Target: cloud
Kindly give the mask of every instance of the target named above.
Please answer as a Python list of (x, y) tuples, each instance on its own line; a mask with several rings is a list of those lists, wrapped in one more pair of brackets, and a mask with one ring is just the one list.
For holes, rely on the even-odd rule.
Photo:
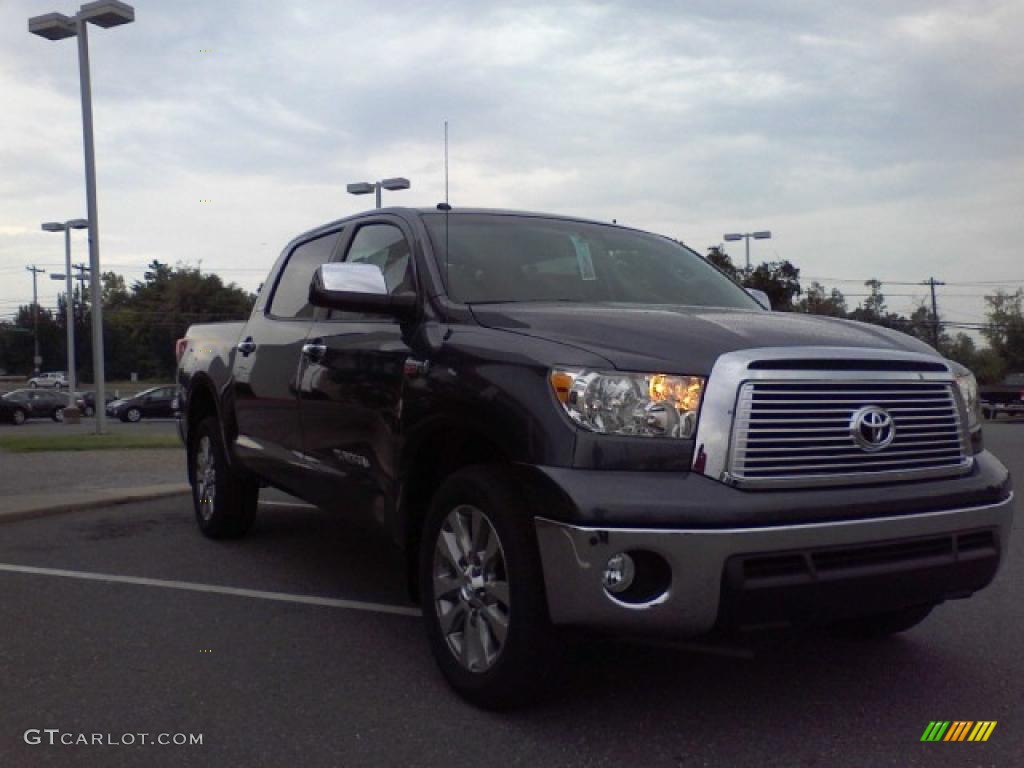
[[(387, 195), (388, 201), (430, 206), (443, 198), (442, 124), (451, 121), (451, 199), (457, 204), (562, 211), (661, 231), (703, 248), (735, 228), (772, 228), (776, 239), (756, 246), (755, 256), (790, 258), (809, 275), (902, 280), (1024, 278), (1015, 250), (1024, 233), (1017, 205), (1024, 195), (1024, 154), (1018, 133), (1024, 121), (1024, 5), (989, 1), (820, 3), (800, 0), (758, 2), (432, 3), (327, 2), (219, 4), (196, 0), (162, 3), (137, 0), (137, 23), (91, 36), (104, 259), (140, 272), (148, 259), (204, 261), (253, 287), (280, 247), (301, 230), (360, 209), (366, 200), (345, 195), (346, 182), (397, 174), (412, 178), (412, 190)], [(8, 0), (0, 11), (0, 226), (18, 233), (0, 239), (0, 299), (24, 299), (25, 280), (7, 278), (31, 259), (53, 261), (57, 244), (36, 231), (40, 220), (83, 214), (80, 118), (73, 41), (51, 44), (26, 34), (25, 18), (51, 8), (33, 0)], [(964, 299), (959, 311), (980, 320), (981, 299)]]

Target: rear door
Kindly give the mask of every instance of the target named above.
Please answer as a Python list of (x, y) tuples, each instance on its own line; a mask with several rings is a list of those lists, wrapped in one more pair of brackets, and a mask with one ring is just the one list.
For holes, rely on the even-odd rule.
[[(315, 502), (325, 507), (344, 505), (344, 511), (380, 517), (386, 507), (395, 503), (396, 443), (400, 434), (400, 417), (406, 364), (412, 354), (409, 343), (414, 324), (386, 316), (321, 310), (310, 332), (309, 347), (317, 352), (305, 355), (300, 376), (300, 407), (305, 451), (313, 468), (310, 485)], [(353, 225), (341, 261), (374, 264), (382, 269), (390, 293), (416, 293), (416, 277), (411, 251), (412, 237), (404, 222), (397, 217), (383, 216), (364, 219)]]
[(165, 387), (153, 391), (147, 396), (143, 406), (143, 411), (146, 416), (153, 418), (161, 418), (173, 416), (173, 410), (171, 406), (174, 395), (174, 388)]
[(309, 287), (316, 268), (331, 261), (339, 242), (341, 229), (307, 238), (293, 245), (276, 277), (276, 282), (266, 302), (257, 306), (243, 331), (233, 362), (233, 382), (238, 431), (235, 452), (244, 463), (267, 480), (299, 496), (304, 496), (302, 438), (298, 409), (297, 382), (303, 345), (313, 323), (314, 309), (308, 300)]

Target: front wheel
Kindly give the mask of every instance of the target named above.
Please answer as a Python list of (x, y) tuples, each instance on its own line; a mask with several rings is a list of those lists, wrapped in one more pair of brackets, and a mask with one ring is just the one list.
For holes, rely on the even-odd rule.
[(24, 424), (27, 418), (26, 412), (21, 409), (15, 409), (12, 415), (12, 420), (14, 424), (19, 426)]
[(54, 421), (59, 423), (64, 421), (64, 408), (56, 408), (52, 414), (52, 418)]
[(136, 423), (140, 421), (142, 417), (141, 411), (137, 408), (130, 408), (124, 413), (123, 420), (130, 423)]
[(189, 457), (190, 477), (196, 519), (202, 533), (210, 538), (219, 539), (240, 538), (252, 527), (257, 510), (259, 487), (255, 480), (240, 473), (237, 467), (229, 464), (216, 417), (208, 417), (199, 423), (189, 444)]
[(831, 627), (834, 634), (853, 639), (878, 639), (906, 631), (919, 624), (926, 619), (935, 606), (930, 604), (882, 613), (839, 622)]
[(435, 495), (424, 526), (420, 556), (421, 602), (428, 636), (435, 659), (448, 682), (463, 698), (484, 709), (503, 709), (527, 703), (543, 693), (557, 655), (558, 644), (549, 621), (540, 560), (530, 511), (517, 501), (523, 496), (504, 468), (479, 466), (462, 469), (447, 479)]

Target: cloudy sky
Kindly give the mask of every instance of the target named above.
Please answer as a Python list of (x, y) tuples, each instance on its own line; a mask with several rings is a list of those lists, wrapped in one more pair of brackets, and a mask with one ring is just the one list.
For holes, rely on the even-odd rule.
[[(103, 266), (137, 279), (151, 259), (197, 264), (254, 289), (286, 240), (308, 228), (365, 208), (368, 199), (345, 195), (346, 182), (396, 175), (411, 177), (413, 189), (385, 196), (396, 204), (432, 205), (443, 199), (443, 121), (450, 120), (452, 204), (563, 212), (638, 226), (682, 239), (702, 251), (728, 231), (771, 228), (775, 239), (754, 243), (754, 260), (786, 258), (827, 285), (857, 295), (871, 276), (887, 281), (891, 307), (906, 312), (927, 289), (911, 284), (933, 275), (950, 283), (940, 290), (940, 309), (950, 320), (981, 321), (984, 294), (1001, 281), (1011, 291), (1024, 284), (1024, 2), (859, 0), (855, 3), (761, 0), (754, 2), (415, 2), (137, 0), (135, 25), (91, 32)], [(39, 231), (40, 221), (85, 216), (79, 95), (74, 40), (52, 43), (27, 33), (28, 16), (77, 8), (50, 0), (0, 0), (0, 319), (31, 298), (30, 263), (62, 270), (62, 239)], [(60, 284), (43, 278), (39, 302), (54, 306)], [(74, 234), (75, 259), (87, 259), (84, 234)], [(742, 261), (742, 242), (728, 250)]]

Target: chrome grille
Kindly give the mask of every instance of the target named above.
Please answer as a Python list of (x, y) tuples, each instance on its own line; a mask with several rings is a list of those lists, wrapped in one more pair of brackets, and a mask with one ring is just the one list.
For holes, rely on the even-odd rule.
[[(961, 473), (970, 466), (970, 457), (951, 383), (938, 381), (902, 381), (891, 379), (877, 382), (827, 381), (756, 381), (743, 384), (738, 395), (728, 475), (737, 483), (752, 485), (797, 485), (879, 481)], [(850, 426), (855, 413), (867, 406), (879, 406), (891, 415), (895, 432), (891, 445), (868, 452), (855, 442)]]

